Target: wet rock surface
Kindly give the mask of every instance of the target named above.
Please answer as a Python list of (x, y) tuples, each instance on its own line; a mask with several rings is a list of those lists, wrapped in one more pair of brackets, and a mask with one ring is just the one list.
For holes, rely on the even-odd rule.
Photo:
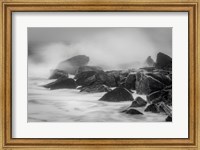
[(73, 79), (67, 78), (61, 78), (57, 79), (57, 80), (46, 85), (44, 85), (45, 88), (49, 88), (50, 90), (63, 89), (65, 88), (70, 89), (75, 89), (76, 87), (76, 83)]
[(125, 81), (125, 86), (128, 90), (129, 89), (135, 90), (136, 76), (136, 73), (130, 73), (127, 77)]
[(51, 74), (49, 78), (50, 79), (55, 79), (64, 78), (62, 77), (68, 78), (68, 73), (62, 70), (54, 69), (56, 70), (53, 70), (52, 69)]
[(97, 93), (98, 92), (108, 92), (112, 90), (108, 87), (108, 86), (100, 84), (98, 85), (94, 85), (83, 87), (80, 88), (80, 92)]
[(98, 66), (97, 66), (80, 66), (77, 71), (76, 74), (80, 74), (80, 73), (89, 71), (100, 72), (104, 70), (100, 67)]
[(77, 84), (82, 86), (86, 86), (94, 84), (104, 84), (110, 87), (114, 87), (115, 85), (115, 79), (109, 76), (103, 71), (96, 72), (94, 71), (85, 71), (87, 72), (82, 72), (78, 74), (75, 76), (76, 82)]
[(156, 67), (160, 69), (166, 69), (169, 70), (167, 69), (171, 70), (172, 66), (172, 58), (167, 55), (163, 53), (159, 52), (157, 55), (156, 63)]
[(142, 107), (146, 106), (147, 102), (142, 98), (140, 97), (136, 97), (134, 101), (132, 103), (130, 107)]
[(84, 86), (90, 85), (91, 84), (96, 80), (95, 77), (96, 72), (92, 71), (85, 71), (87, 72), (82, 72), (76, 75), (75, 77), (77, 85)]
[(148, 105), (144, 111), (147, 112), (159, 113), (160, 111), (159, 106), (155, 104), (152, 104)]
[(111, 79), (112, 85), (111, 83), (112, 87), (118, 87), (123, 85), (124, 88), (125, 86), (125, 81), (130, 72), (131, 71), (125, 70), (127, 71), (122, 70), (124, 71), (120, 70), (114, 70), (110, 71), (106, 71), (106, 73), (109, 77)]
[(136, 90), (138, 94), (144, 94), (146, 95), (152, 93), (152, 92), (160, 90), (164, 88), (165, 86), (165, 84), (154, 78), (155, 77), (149, 76), (149, 75), (142, 72), (137, 72), (136, 77), (136, 85), (135, 83)]
[(134, 115), (142, 115), (144, 114), (136, 109), (129, 107), (131, 108), (126, 109), (128, 110), (121, 111), (124, 113)]
[(172, 118), (173, 117), (169, 116), (164, 120), (167, 122), (172, 122)]
[(128, 90), (124, 88), (119, 87), (117, 88), (116, 88), (113, 90), (107, 93), (101, 98), (99, 99), (102, 101), (115, 102), (126, 101), (130, 101), (134, 100), (132, 95)]
[(169, 87), (167, 87), (162, 90), (157, 91), (153, 92), (148, 95), (147, 96), (147, 100), (149, 103), (153, 103), (155, 104), (160, 102), (164, 102), (166, 104), (170, 106), (172, 105), (172, 90), (170, 85)]

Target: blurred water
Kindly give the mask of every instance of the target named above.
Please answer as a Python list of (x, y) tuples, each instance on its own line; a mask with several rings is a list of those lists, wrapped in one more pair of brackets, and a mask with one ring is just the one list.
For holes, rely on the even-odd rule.
[[(131, 101), (125, 102), (110, 102), (98, 101), (105, 93), (92, 93), (94, 94), (86, 93), (82, 93), (75, 89), (70, 89), (50, 90), (42, 87), (41, 85), (43, 85), (53, 81), (54, 80), (50, 80), (35, 78), (29, 78), (28, 85), (28, 122), (163, 122), (167, 116), (164, 114), (159, 114), (144, 112), (145, 107), (137, 108), (138, 110), (143, 112), (145, 115), (133, 115), (122, 113), (120, 112), (125, 109), (131, 105)], [(140, 95), (142, 97), (146, 100), (146, 95)], [(139, 95), (133, 94), (134, 99)]]

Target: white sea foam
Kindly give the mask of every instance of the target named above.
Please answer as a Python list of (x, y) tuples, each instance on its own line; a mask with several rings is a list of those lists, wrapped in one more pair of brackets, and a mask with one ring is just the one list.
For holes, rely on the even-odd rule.
[[(46, 84), (54, 80), (38, 79), (33, 79), (29, 79), (28, 86), (28, 122), (161, 122), (165, 121), (166, 115), (164, 114), (157, 114), (148, 112), (144, 112), (145, 107), (137, 108), (140, 111), (144, 113), (144, 115), (132, 115), (120, 112), (125, 109), (131, 105), (131, 101), (123, 102), (110, 102), (98, 101), (105, 93), (83, 93), (78, 90), (74, 89), (70, 89), (50, 90), (40, 86)], [(141, 96), (142, 98), (146, 99), (146, 95), (140, 95), (133, 93), (133, 97)]]

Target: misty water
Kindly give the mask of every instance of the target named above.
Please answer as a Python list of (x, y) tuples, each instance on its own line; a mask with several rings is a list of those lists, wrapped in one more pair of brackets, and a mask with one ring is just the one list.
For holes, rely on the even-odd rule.
[[(144, 112), (145, 107), (136, 108), (140, 111), (144, 113), (144, 115), (133, 115), (127, 114), (120, 112), (127, 108), (131, 105), (131, 101), (123, 102), (110, 102), (98, 101), (106, 92), (98, 93), (83, 93), (76, 89), (69, 89), (49, 90), (40, 86), (51, 82), (55, 80), (44, 79), (40, 78), (29, 78), (28, 83), (28, 122), (164, 122), (167, 116), (165, 114), (159, 113)], [(140, 95), (133, 93), (133, 97), (135, 98), (138, 96), (140, 96), (146, 100), (146, 95)]]

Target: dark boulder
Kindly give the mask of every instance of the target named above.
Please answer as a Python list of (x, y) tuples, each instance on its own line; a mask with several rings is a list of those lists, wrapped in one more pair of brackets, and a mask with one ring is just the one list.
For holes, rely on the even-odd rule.
[(153, 101), (157, 101), (155, 100), (160, 99), (160, 97), (162, 94), (161, 89), (160, 91), (156, 91), (151, 93), (147, 95), (147, 100), (149, 103), (153, 103)]
[(46, 85), (44, 85), (45, 88), (49, 88), (50, 90), (61, 89), (67, 88), (68, 89), (75, 89), (76, 88), (76, 84), (74, 80), (69, 78), (60, 78), (55, 81)]
[(106, 84), (111, 87), (117, 87), (117, 83), (115, 78), (112, 76), (107, 75), (106, 79), (107, 78)]
[(123, 84), (124, 84), (123, 87), (125, 87), (125, 82), (126, 79), (130, 71), (126, 70), (128, 71), (116, 70), (112, 70), (110, 71), (106, 71), (106, 73), (109, 77), (111, 79), (112, 83), (112, 85), (111, 83), (112, 87), (117, 87), (122, 85)]
[(116, 102), (125, 101), (130, 101), (134, 100), (132, 94), (126, 89), (124, 88), (118, 87), (113, 90), (107, 93), (102, 97), (99, 99), (102, 101)]
[(172, 118), (173, 117), (169, 116), (164, 120), (167, 122), (172, 122)]
[(96, 72), (94, 71), (84, 71), (86, 72), (82, 72), (75, 75), (74, 79), (84, 78), (85, 79), (96, 74)]
[(168, 89), (170, 90), (166, 90), (166, 94), (163, 95), (163, 97), (165, 104), (170, 105), (168, 106), (172, 106), (172, 89)]
[(165, 75), (161, 73), (157, 72), (158, 73), (147, 73), (146, 75), (150, 76), (155, 79), (159, 81), (167, 86), (171, 85), (172, 83), (172, 79), (167, 75)]
[(164, 102), (160, 102), (162, 103), (159, 103), (159, 107), (161, 111), (162, 111), (169, 116), (172, 116), (172, 112), (171, 108), (167, 106)]
[(96, 76), (94, 75), (92, 76), (91, 76), (85, 79), (82, 85), (84, 86), (88, 86), (94, 84), (96, 81)]
[(169, 87), (167, 87), (162, 90), (153, 92), (147, 95), (147, 100), (149, 103), (153, 103), (155, 104), (160, 102), (164, 102), (166, 104), (170, 106), (172, 105), (172, 90), (170, 85)]
[(53, 79), (64, 78), (62, 77), (68, 78), (68, 73), (64, 72), (66, 71), (56, 69), (51, 71), (51, 75), (50, 75), (49, 79)]
[(132, 103), (130, 107), (142, 107), (146, 106), (147, 102), (142, 98), (141, 97), (137, 97)]
[(113, 87), (115, 85), (115, 81), (114, 78), (113, 78), (109, 76), (104, 72), (102, 71), (103, 72), (99, 72), (95, 74), (96, 79), (95, 84), (104, 84), (108, 86)]
[(82, 66), (80, 67), (79, 67), (76, 74), (80, 74), (80, 73), (89, 71), (100, 72), (104, 70), (100, 67), (98, 66)]
[(80, 88), (80, 92), (97, 93), (98, 92), (108, 92), (112, 90), (107, 86), (105, 85), (100, 84), (102, 85), (93, 85), (82, 87)]
[(160, 110), (158, 105), (154, 104), (149, 104), (151, 105), (148, 105), (144, 111), (147, 112), (160, 113)]
[(172, 58), (167, 55), (163, 53), (159, 52), (157, 55), (156, 66), (157, 68), (162, 69), (170, 69), (171, 71), (172, 65)]
[(138, 94), (149, 94), (155, 91), (157, 91), (162, 89), (166, 86), (163, 83), (156, 79), (151, 76), (147, 75), (146, 74), (141, 72), (137, 72), (136, 77), (136, 90)]
[(87, 72), (82, 72), (76, 75), (75, 77), (77, 85), (83, 86), (87, 86), (91, 84), (96, 81), (96, 77), (95, 76), (96, 72), (94, 71), (85, 71)]
[(110, 87), (111, 87), (115, 86), (115, 82), (114, 78), (113, 78), (109, 76), (103, 71), (96, 72), (94, 71), (85, 71), (87, 72), (82, 72), (76, 75), (75, 77), (77, 84), (82, 86), (86, 86), (94, 84), (98, 85), (100, 84), (104, 84)]
[(129, 109), (122, 111), (127, 114), (138, 115), (143, 115), (143, 113), (135, 109), (130, 107), (131, 108), (127, 108)]
[(136, 73), (130, 73), (125, 80), (125, 86), (128, 90), (129, 89), (135, 90), (136, 76)]
[(75, 74), (79, 67), (87, 65), (89, 61), (89, 57), (88, 57), (84, 55), (78, 55), (76, 56), (75, 56), (64, 61), (60, 62), (56, 68), (57, 69), (62, 70), (70, 74)]

